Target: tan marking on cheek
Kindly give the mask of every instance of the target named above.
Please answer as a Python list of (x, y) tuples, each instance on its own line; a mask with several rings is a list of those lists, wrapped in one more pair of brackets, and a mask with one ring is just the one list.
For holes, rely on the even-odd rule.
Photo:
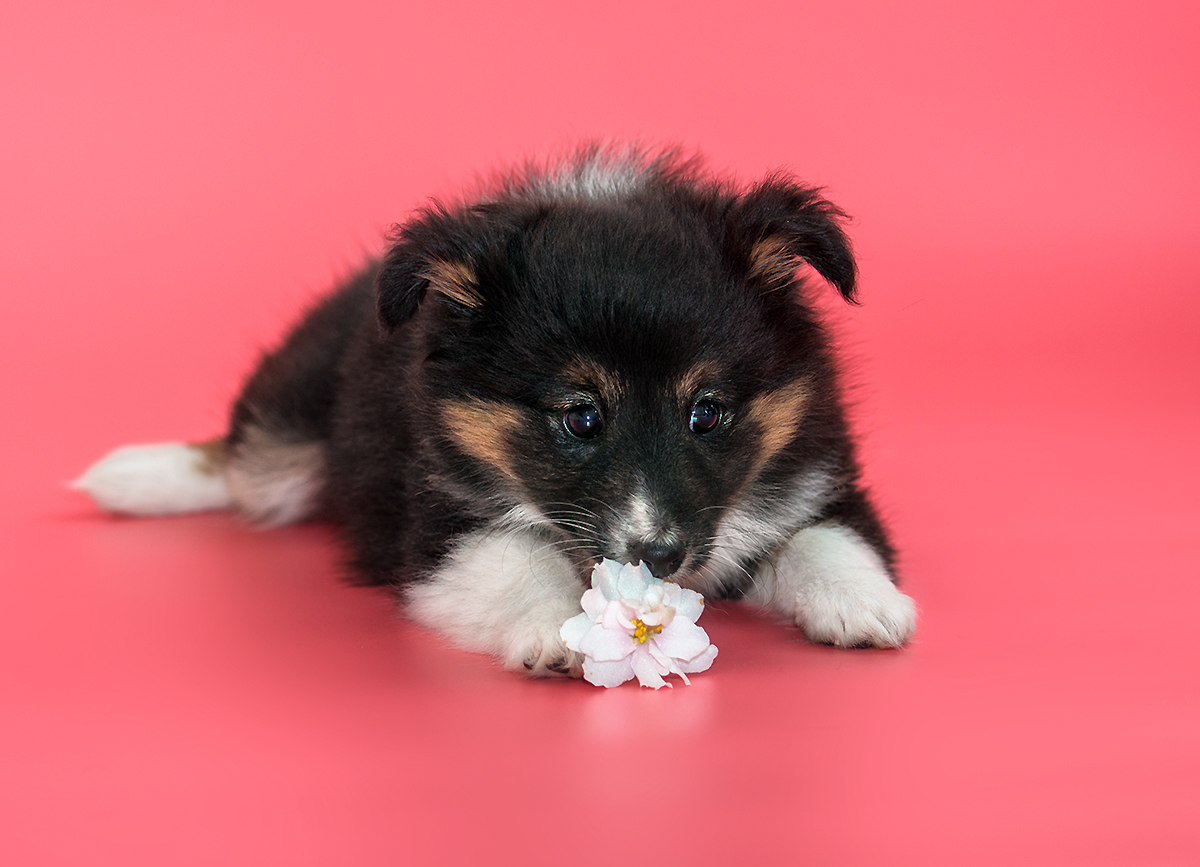
[(762, 394), (752, 400), (745, 411), (745, 421), (757, 427), (761, 433), (761, 438), (749, 478), (752, 479), (792, 441), (800, 427), (810, 395), (809, 383), (800, 379), (774, 391)]
[(483, 400), (461, 400), (444, 402), (440, 408), (441, 417), (450, 436), (463, 452), (486, 464), (512, 481), (519, 482), (509, 445), (517, 436), (522, 428), (523, 420), (521, 414), (514, 408), (498, 402)]
[(442, 260), (433, 260), (423, 275), (431, 282), (431, 288), (457, 303), (470, 309), (478, 309), (483, 303), (483, 298), (478, 289), (476, 275), (473, 269), (465, 263)]
[(799, 263), (797, 257), (791, 252), (785, 239), (777, 237), (768, 237), (756, 243), (751, 252), (750, 259), (750, 276), (763, 280), (768, 291), (774, 291), (787, 287), (791, 282)]

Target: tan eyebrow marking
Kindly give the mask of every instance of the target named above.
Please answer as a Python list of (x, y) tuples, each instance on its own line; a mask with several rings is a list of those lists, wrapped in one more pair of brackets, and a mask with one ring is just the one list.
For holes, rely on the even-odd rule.
[(705, 384), (712, 384), (719, 377), (719, 370), (716, 365), (709, 362), (702, 362), (695, 365), (680, 377), (676, 384), (676, 392), (681, 404), (686, 405), (690, 403)]
[(579, 358), (571, 361), (561, 371), (561, 375), (566, 379), (576, 384), (589, 386), (599, 390), (601, 397), (611, 404), (616, 402), (623, 389), (621, 382), (613, 372), (604, 366), (588, 359)]

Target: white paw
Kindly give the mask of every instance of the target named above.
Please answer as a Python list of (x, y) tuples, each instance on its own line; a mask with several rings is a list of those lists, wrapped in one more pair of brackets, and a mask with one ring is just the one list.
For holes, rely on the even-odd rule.
[(582, 587), (569, 562), (528, 532), (485, 530), (462, 539), (441, 568), (426, 580), (412, 585), (405, 592), (408, 616), (464, 649), (493, 656), (506, 668), (538, 677), (582, 675), (582, 657), (565, 647), (559, 632), (564, 621), (580, 613)]
[(583, 655), (567, 648), (561, 639), (560, 632), (562, 621), (553, 622), (547, 621), (534, 628), (516, 630), (510, 637), (509, 651), (503, 661), (506, 668), (525, 672), (534, 677), (545, 677), (562, 676), (578, 678), (582, 676)]
[(897, 647), (907, 642), (913, 635), (916, 625), (916, 612), (913, 600), (899, 591), (883, 574), (880, 580), (834, 580), (812, 583), (798, 593), (795, 621), (811, 641), (842, 647)]
[(897, 647), (907, 642), (916, 630), (916, 610), (913, 601), (896, 588), (886, 567), (875, 551), (850, 529), (836, 524), (823, 524), (798, 531), (773, 562), (759, 572), (748, 600), (792, 619), (811, 641), (843, 647)]

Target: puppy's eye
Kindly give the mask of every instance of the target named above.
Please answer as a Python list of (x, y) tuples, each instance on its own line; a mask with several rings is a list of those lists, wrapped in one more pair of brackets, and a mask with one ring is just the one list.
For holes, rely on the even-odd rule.
[(566, 412), (563, 418), (564, 427), (572, 436), (582, 439), (589, 439), (598, 435), (603, 427), (603, 420), (599, 409), (593, 405), (586, 404), (573, 407)]
[(721, 422), (723, 415), (723, 409), (720, 404), (713, 400), (705, 399), (697, 402), (692, 409), (690, 423), (691, 430), (698, 435), (706, 434), (714, 430)]

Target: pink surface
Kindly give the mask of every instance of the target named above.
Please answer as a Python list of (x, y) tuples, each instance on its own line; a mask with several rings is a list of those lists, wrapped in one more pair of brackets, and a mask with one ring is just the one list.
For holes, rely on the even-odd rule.
[[(619, 1), (598, 6), (553, 3), (329, 4), (29, 4), (0, 14), (0, 255), (3, 491), (0, 516), (0, 855), (13, 864), (981, 864), (1200, 864), (1200, 459), (1199, 100), (1195, 4), (1016, 2), (987, 12), (965, 4), (650, 4)], [(783, 165), (818, 183), (855, 216), (865, 306), (834, 311), (855, 367), (867, 470), (902, 547), (905, 586), (922, 607), (919, 639), (903, 652), (846, 652), (805, 645), (794, 632), (734, 607), (709, 610), (701, 621), (722, 651), (712, 670), (673, 692), (522, 681), (399, 620), (385, 597), (339, 584), (333, 531), (320, 525), (258, 533), (220, 515), (142, 522), (103, 518), (60, 485), (114, 444), (210, 435), (248, 364), (309, 298), (379, 245), (380, 231), (432, 193), (450, 193), (478, 170), (588, 136), (684, 142), (746, 179)]]

